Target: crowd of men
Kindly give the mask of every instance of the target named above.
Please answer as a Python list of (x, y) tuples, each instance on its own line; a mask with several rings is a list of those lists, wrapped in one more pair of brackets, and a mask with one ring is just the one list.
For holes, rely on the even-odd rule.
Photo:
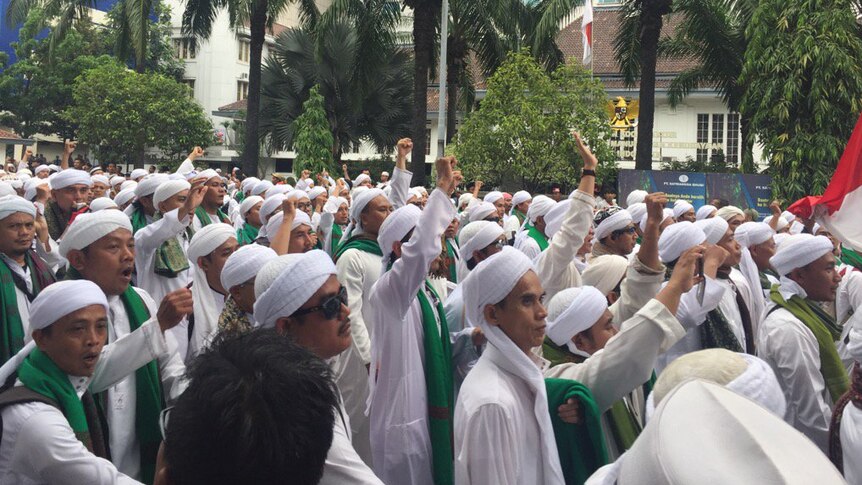
[(201, 168), (194, 163), (204, 152), (197, 146), (173, 174), (134, 170), (126, 176), (69, 164), (74, 144), (57, 164), (22, 165), (0, 179), (0, 483), (315, 484), (457, 485), (541, 484), (862, 483), (862, 323), (862, 257), (811, 220), (783, 212), (776, 201), (768, 218), (725, 204), (701, 206), (640, 190), (627, 194), (623, 209), (608, 189), (596, 196), (596, 158), (576, 132), (580, 180), (572, 194), (488, 191), (476, 180), (468, 193), (454, 157), (436, 160), (434, 188), (412, 187), (407, 161), (413, 142), (398, 141), (395, 167), (375, 184), (368, 173), (340, 178), (303, 171), (293, 185)]

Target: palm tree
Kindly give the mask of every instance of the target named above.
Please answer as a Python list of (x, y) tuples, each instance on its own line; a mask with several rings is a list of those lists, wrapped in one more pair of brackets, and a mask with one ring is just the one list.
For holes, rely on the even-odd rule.
[(54, 47), (59, 43), (78, 20), (88, 17), (89, 9), (96, 7), (97, 0), (10, 0), (6, 12), (6, 23), (8, 28), (13, 29), (24, 22), (32, 10), (38, 9), (42, 11), (41, 28), (51, 27), (51, 32), (49, 44), (50, 50), (53, 54)]
[[(235, 30), (248, 27), (250, 36), (249, 80), (245, 129), (245, 141), (241, 157), (243, 172), (249, 176), (256, 176), (258, 172), (258, 159), (260, 151), (259, 124), (260, 111), (262, 51), (265, 40), (266, 30), (271, 29), (279, 13), (294, 0), (188, 0), (183, 17), (183, 32), (206, 40), (211, 34), (213, 25), (220, 11), (227, 10), (231, 27)], [(296, 0), (300, 9), (300, 19), (304, 25), (313, 26), (319, 17), (319, 12), (313, 0)]]
[[(340, 163), (342, 153), (367, 139), (379, 150), (388, 153), (398, 140), (410, 132), (411, 78), (409, 52), (385, 40), (389, 34), (375, 27), (338, 16), (324, 16), (315, 29), (297, 28), (287, 30), (278, 37), (263, 69), (261, 130), (271, 150), (291, 148), (295, 138), (295, 120), (302, 112), (304, 102), (313, 86), (319, 85), (333, 138), (332, 159)], [(380, 9), (388, 8), (386, 0), (369, 0), (364, 2), (368, 11), (358, 16), (367, 20), (380, 19)]]

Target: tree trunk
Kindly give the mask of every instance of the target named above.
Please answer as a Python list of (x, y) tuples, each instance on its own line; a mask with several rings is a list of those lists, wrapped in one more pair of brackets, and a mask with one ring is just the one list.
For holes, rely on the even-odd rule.
[(740, 168), (741, 173), (757, 173), (758, 171), (754, 161), (753, 150), (754, 141), (752, 138), (750, 122), (749, 117), (740, 114), (740, 136), (742, 143), (742, 150)]
[(427, 94), (429, 70), (432, 62), (436, 27), (435, 22), (435, 9), (440, 7), (429, 1), (421, 1), (414, 10), (413, 32), (414, 44), (414, 94), (412, 130), (413, 145), (411, 167), (413, 174), (412, 186), (424, 186), (426, 181), (425, 166), (427, 110)]
[(446, 144), (448, 145), (456, 133), (457, 127), (457, 119), (459, 88), (459, 81), (463, 67), (463, 60), (464, 50), (458, 41), (450, 37), (448, 44), (449, 51), (447, 57), (447, 83)]
[(670, 6), (669, 0), (644, 0), (641, 8), (640, 55), (639, 54), (641, 71), (640, 82), (638, 127), (636, 155), (636, 170), (652, 170), (652, 149), (654, 125), (655, 97), (655, 80), (658, 44), (662, 26), (662, 15), (669, 12)]
[(267, 15), (267, 0), (253, 0), (250, 21), (250, 42), (249, 83), (248, 90), (245, 135), (245, 142), (241, 156), (243, 173), (248, 177), (258, 177), (258, 162), (260, 146), (259, 135), (259, 125), (261, 82), (262, 49), (265, 39)]

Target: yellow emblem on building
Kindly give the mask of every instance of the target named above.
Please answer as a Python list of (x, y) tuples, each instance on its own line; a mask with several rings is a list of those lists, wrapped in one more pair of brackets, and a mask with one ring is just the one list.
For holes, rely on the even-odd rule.
[(635, 100), (628, 102), (623, 97), (619, 96), (615, 100), (607, 100), (606, 110), (610, 118), (609, 122), (613, 130), (626, 130), (637, 126), (637, 119), (639, 112), (639, 101)]

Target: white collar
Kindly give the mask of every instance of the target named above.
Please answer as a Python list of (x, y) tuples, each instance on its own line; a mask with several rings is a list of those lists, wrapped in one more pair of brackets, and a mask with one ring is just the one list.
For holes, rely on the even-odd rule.
[(797, 295), (804, 299), (807, 298), (807, 294), (804, 289), (800, 286), (794, 281), (790, 279), (783, 275), (779, 280), (779, 291), (781, 295), (785, 300), (789, 300), (792, 296)]
[(93, 377), (77, 376), (67, 375), (70, 382), (73, 386), (75, 390), (78, 397), (81, 398), (83, 394), (87, 391), (89, 384)]

